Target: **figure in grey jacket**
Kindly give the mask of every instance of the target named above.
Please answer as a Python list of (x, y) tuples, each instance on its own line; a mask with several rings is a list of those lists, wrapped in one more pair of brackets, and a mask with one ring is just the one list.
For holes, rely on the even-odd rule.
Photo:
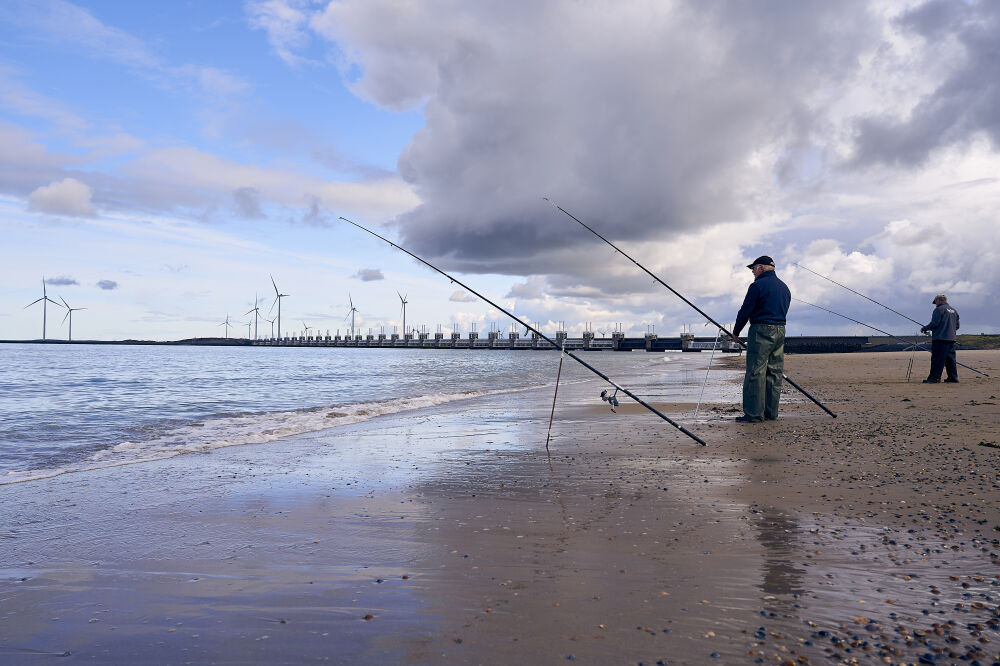
[(931, 323), (921, 328), (921, 332), (932, 334), (932, 352), (930, 374), (922, 383), (937, 383), (941, 381), (942, 370), (946, 370), (947, 377), (944, 381), (948, 383), (958, 383), (955, 347), (956, 343), (956, 333), (960, 326), (958, 311), (949, 305), (945, 295), (939, 294), (933, 299), (934, 308)]

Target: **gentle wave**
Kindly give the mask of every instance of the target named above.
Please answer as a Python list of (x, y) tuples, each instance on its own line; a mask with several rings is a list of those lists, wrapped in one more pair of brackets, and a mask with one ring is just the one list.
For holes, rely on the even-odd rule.
[(188, 453), (205, 452), (214, 449), (243, 445), (265, 443), (299, 434), (319, 431), (369, 420), (378, 416), (425, 408), (465, 399), (530, 390), (537, 387), (522, 387), (512, 389), (480, 390), (443, 394), (431, 394), (407, 398), (299, 410), (229, 416), (205, 420), (181, 426), (169, 432), (145, 441), (124, 441), (112, 447), (99, 451), (88, 458), (62, 467), (9, 472), (0, 479), (0, 485), (45, 479), (64, 474), (160, 460)]

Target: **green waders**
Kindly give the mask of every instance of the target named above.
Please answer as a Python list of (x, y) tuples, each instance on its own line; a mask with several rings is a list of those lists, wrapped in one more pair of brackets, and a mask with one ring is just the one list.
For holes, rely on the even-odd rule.
[(751, 324), (748, 333), (746, 356), (746, 371), (743, 388), (743, 412), (748, 419), (759, 421), (765, 419), (772, 420), (777, 418), (782, 383), (785, 331), (785, 325)]

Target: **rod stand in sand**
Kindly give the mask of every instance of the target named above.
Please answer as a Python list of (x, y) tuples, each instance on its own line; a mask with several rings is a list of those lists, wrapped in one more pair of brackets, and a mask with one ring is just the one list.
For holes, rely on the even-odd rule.
[(908, 364), (906, 375), (906, 380), (908, 384), (911, 379), (911, 375), (914, 362), (915, 353), (917, 349), (917, 345), (915, 342), (911, 347), (911, 355), (909, 359)]
[[(554, 341), (539, 330), (521, 319), (512, 313), (473, 289), (453, 276), (385, 237), (341, 215), (340, 219), (387, 243), (392, 247), (399, 250), (465, 289), (514, 321), (527, 330), (533, 332), (555, 348), (560, 347)], [(707, 446), (706, 442), (664, 414), (635, 394), (611, 380), (607, 375), (569, 351), (564, 351), (565, 354), (607, 382), (617, 390), (619, 390), (651, 412), (703, 446)]]
[(554, 416), (554, 411), (556, 404), (563, 360), (565, 355), (565, 338), (562, 342), (561, 350), (553, 399), (552, 407), (550, 415), (550, 421), (548, 427), (548, 431), (545, 445), (547, 452), (549, 449), (549, 444)]
[[(542, 198), (549, 203), (613, 248), (617, 252), (630, 261), (664, 287), (674, 294), (739, 344), (743, 349), (747, 348), (746, 344), (690, 301), (605, 237), (572, 214), (546, 197)], [(836, 419), (837, 415), (787, 376), (783, 374), (783, 379), (832, 417)]]

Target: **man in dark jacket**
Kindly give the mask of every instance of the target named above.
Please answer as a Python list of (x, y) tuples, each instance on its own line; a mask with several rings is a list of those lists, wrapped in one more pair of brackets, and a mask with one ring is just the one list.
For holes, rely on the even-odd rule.
[(774, 272), (774, 260), (768, 256), (761, 256), (747, 266), (754, 274), (754, 281), (748, 289), (744, 302), (737, 315), (733, 333), (737, 336), (749, 320), (750, 325), (747, 342), (746, 370), (743, 388), (743, 415), (735, 420), (742, 422), (754, 422), (777, 419), (783, 372), (783, 355), (786, 317), (791, 298), (790, 291)]
[(947, 371), (946, 383), (958, 383), (956, 353), (955, 354), (956, 333), (959, 328), (959, 313), (947, 303), (947, 297), (939, 293), (932, 302), (936, 306), (929, 324), (921, 328), (921, 332), (932, 334), (932, 352), (930, 374), (922, 383), (936, 383), (940, 382), (943, 369)]

